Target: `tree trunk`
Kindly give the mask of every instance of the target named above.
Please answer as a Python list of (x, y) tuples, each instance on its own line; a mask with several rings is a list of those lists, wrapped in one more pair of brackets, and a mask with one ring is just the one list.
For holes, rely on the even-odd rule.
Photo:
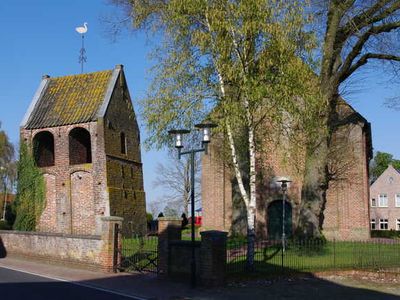
[(327, 82), (321, 82), (321, 87), (327, 106), (325, 116), (322, 120), (321, 128), (318, 141), (307, 149), (301, 197), (302, 198), (298, 224), (297, 233), (306, 237), (317, 237), (321, 236), (321, 231), (323, 227), (324, 219), (324, 212), (326, 204), (326, 195), (329, 185), (329, 174), (328, 170), (329, 150), (332, 136), (335, 130), (335, 125), (337, 122), (337, 117), (336, 108), (338, 96), (338, 91), (334, 88), (339, 85), (331, 80)]
[(254, 270), (254, 264), (255, 242), (255, 209), (248, 207), (247, 210), (247, 227), (248, 225), (247, 232), (247, 247), (246, 266), (247, 270), (251, 271)]
[(297, 230), (298, 234), (305, 237), (309, 237), (320, 236), (323, 222), (323, 214), (326, 202), (326, 192), (328, 187), (327, 172), (328, 138), (323, 138), (316, 149), (308, 149), (307, 154), (304, 173), (304, 178), (301, 196), (302, 198), (301, 206)]
[(249, 104), (247, 100), (245, 100), (246, 117), (247, 121), (248, 131), (249, 153), (249, 187), (250, 193), (249, 202), (247, 208), (247, 224), (248, 228), (247, 233), (248, 246), (247, 253), (247, 268), (251, 271), (254, 267), (255, 226), (256, 200), (256, 151), (254, 131), (251, 116), (249, 109)]

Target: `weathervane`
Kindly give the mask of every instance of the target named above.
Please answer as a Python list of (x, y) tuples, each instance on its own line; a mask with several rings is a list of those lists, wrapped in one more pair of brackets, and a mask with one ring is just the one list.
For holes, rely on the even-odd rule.
[(84, 35), (87, 31), (88, 29), (87, 24), (89, 23), (85, 22), (84, 21), (84, 25), (79, 27), (76, 27), (75, 29), (82, 37), (82, 46), (80, 50), (79, 61), (79, 62), (81, 65), (81, 73), (83, 73), (83, 66), (86, 61), (87, 61), (86, 52), (84, 45)]

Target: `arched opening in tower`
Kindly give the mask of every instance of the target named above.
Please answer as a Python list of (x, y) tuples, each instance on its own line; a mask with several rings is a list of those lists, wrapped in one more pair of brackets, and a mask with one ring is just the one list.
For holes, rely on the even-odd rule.
[(93, 162), (92, 161), (91, 146), (90, 132), (83, 128), (78, 127), (71, 130), (69, 134), (69, 161), (70, 165), (89, 163)]
[(38, 167), (45, 167), (54, 166), (55, 157), (54, 152), (54, 138), (52, 133), (48, 131), (41, 131), (34, 136), (33, 141), (33, 151), (35, 162)]

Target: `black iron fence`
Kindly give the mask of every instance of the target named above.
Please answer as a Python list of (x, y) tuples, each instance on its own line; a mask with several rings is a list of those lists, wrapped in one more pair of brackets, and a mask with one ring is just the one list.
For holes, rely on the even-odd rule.
[[(272, 275), (330, 270), (347, 269), (355, 269), (396, 268), (400, 267), (400, 241), (379, 239), (380, 240), (356, 241), (328, 241), (314, 239), (310, 240), (290, 240), (286, 241), (284, 247), (281, 241), (259, 241), (255, 243), (254, 271), (267, 273)], [(230, 240), (227, 245), (227, 269), (228, 273), (236, 273), (248, 270), (246, 263), (247, 249), (247, 242), (243, 240)]]
[(121, 248), (121, 260), (119, 264), (119, 270), (127, 272), (147, 272), (158, 273), (158, 267), (157, 263), (158, 257), (158, 237), (149, 235), (143, 236), (138, 235), (134, 235), (130, 238), (123, 238)]

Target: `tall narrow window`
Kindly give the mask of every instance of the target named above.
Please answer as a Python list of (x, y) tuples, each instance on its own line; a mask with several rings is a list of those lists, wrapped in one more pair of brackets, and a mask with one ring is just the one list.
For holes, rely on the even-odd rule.
[(371, 200), (371, 207), (376, 207), (376, 200), (377, 199), (373, 198)]
[(93, 162), (92, 161), (91, 146), (90, 132), (83, 128), (78, 127), (71, 130), (69, 134), (69, 157), (70, 165), (89, 163)]
[(54, 166), (55, 157), (54, 154), (54, 139), (53, 134), (48, 131), (41, 131), (34, 136), (33, 141), (33, 151), (35, 162), (38, 167), (45, 167)]
[(396, 222), (396, 230), (399, 231), (400, 231), (400, 219), (397, 219)]
[(121, 152), (122, 154), (126, 154), (127, 153), (126, 142), (126, 138), (124, 133), (122, 131), (120, 134), (120, 138)]
[(380, 194), (379, 197), (379, 207), (388, 207), (388, 199), (387, 194)]
[(396, 207), (400, 207), (400, 194), (396, 194), (395, 197), (395, 205)]
[(376, 230), (376, 223), (375, 219), (371, 219), (371, 230)]

